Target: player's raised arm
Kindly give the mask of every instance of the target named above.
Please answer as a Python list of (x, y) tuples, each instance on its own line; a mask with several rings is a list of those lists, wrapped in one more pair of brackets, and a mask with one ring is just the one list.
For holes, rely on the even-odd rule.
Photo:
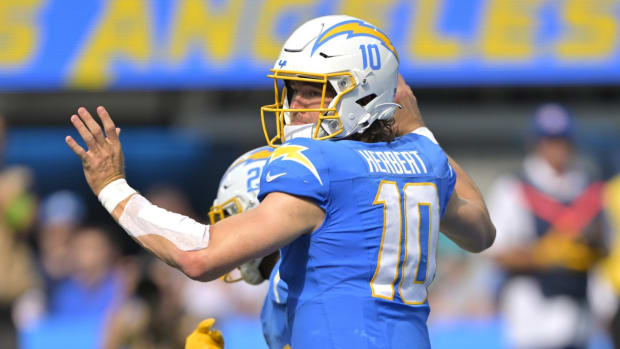
[(457, 181), (444, 216), (441, 221), (441, 232), (452, 240), (463, 249), (472, 252), (480, 252), (490, 247), (493, 243), (495, 239), (495, 228), (490, 218), (486, 205), (478, 188), (473, 181), (459, 165), (450, 158), (450, 164), (457, 174)]
[[(142, 246), (170, 265), (179, 269), (192, 278), (203, 280), (214, 279), (244, 262), (270, 253), (304, 233), (309, 233), (321, 224), (325, 213), (313, 203), (295, 196), (279, 193), (269, 194), (258, 208), (217, 223), (212, 226), (202, 224), (182, 215), (167, 211), (152, 204), (128, 185), (125, 179), (123, 154), (117, 129), (105, 108), (97, 107), (97, 114), (103, 125), (103, 130), (85, 108), (80, 108), (77, 115), (71, 116), (71, 121), (87, 145), (87, 149), (82, 148), (70, 135), (65, 138), (68, 145), (81, 160), (86, 180), (93, 192), (121, 226)], [(275, 215), (268, 212), (286, 212), (286, 215)]]
[(257, 208), (224, 219), (211, 226), (209, 247), (192, 253), (185, 253), (181, 255), (179, 261), (184, 268), (185, 274), (194, 279), (205, 281), (211, 280), (218, 277), (249, 260), (268, 255), (302, 235), (310, 233), (318, 228), (324, 220), (325, 214), (323, 210), (312, 201), (284, 193), (274, 192), (267, 195)]
[[(452, 158), (448, 156), (450, 166), (455, 170), (457, 177), (454, 191), (448, 204), (446, 212), (441, 221), (441, 231), (462, 248), (471, 252), (479, 252), (491, 246), (495, 238), (495, 229), (490, 218), (486, 204), (479, 189), (473, 180)], [(425, 126), (416, 98), (411, 89), (400, 75), (399, 76), (395, 100), (401, 107), (394, 115), (395, 124), (394, 125), (397, 135), (401, 136), (419, 129)], [(432, 137), (432, 132), (426, 132)]]

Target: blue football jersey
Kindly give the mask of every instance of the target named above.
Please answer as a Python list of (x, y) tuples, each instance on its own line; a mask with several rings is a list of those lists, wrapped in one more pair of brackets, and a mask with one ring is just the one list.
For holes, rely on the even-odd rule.
[(423, 135), (411, 133), (388, 143), (367, 143), (352, 141), (319, 141), (301, 138), (293, 139), (274, 150), (261, 176), (259, 200), (272, 192), (281, 192), (311, 199), (325, 211), (325, 221), (316, 231), (302, 236), (281, 249), (280, 277), (288, 284), (287, 316), (291, 345), (295, 349), (316, 348), (430, 348), (426, 322), (429, 312), (427, 288), (435, 276), (435, 258), (440, 220), (454, 188), (456, 177), (443, 150), (435, 142)]
[(286, 283), (281, 279), (279, 271), (280, 265), (280, 261), (278, 261), (272, 270), (269, 280), (269, 288), (261, 312), (261, 320), (264, 337), (270, 349), (281, 349), (290, 344), (290, 337), (288, 332), (287, 321), (286, 306), (288, 291)]

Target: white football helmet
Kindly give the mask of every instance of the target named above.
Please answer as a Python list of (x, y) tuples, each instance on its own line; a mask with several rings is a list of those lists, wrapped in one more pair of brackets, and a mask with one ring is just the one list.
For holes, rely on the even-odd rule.
[[(244, 154), (231, 164), (221, 179), (216, 198), (208, 213), (210, 223), (214, 224), (218, 221), (225, 218), (248, 210), (258, 206), (259, 202), (257, 197), (259, 190), (259, 184), (262, 171), (274, 148), (264, 146), (248, 152)], [(241, 277), (234, 277), (229, 273), (221, 278), (226, 282), (234, 282), (242, 280), (242, 279), (251, 284), (258, 284), (264, 280), (258, 268), (263, 258), (254, 259), (239, 266)]]
[[(269, 145), (274, 146), (277, 141), (285, 142), (284, 126), (290, 122), (289, 107), (286, 91), (286, 84), (291, 81), (301, 81), (323, 84), (321, 108), (297, 110), (319, 112), (319, 118), (312, 128), (312, 139), (344, 138), (356, 133), (361, 133), (377, 119), (390, 119), (398, 105), (393, 102), (396, 88), (399, 63), (398, 53), (387, 36), (376, 27), (362, 20), (353, 17), (341, 15), (333, 15), (313, 19), (300, 26), (288, 39), (284, 45), (269, 77), (274, 79), (275, 103), (261, 107), (261, 119), (265, 136)], [(267, 129), (266, 115), (269, 111), (276, 114), (276, 134), (272, 137)], [(329, 105), (324, 104), (327, 89), (333, 89), (335, 96)]]

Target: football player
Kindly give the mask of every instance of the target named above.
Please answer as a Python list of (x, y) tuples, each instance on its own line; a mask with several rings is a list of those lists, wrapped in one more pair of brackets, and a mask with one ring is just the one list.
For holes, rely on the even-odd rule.
[[(465, 250), (480, 252), (492, 244), (495, 233), (483, 200), (470, 194), (470, 183), (465, 181), (455, 188), (456, 175), (447, 157), (427, 129), (421, 127), (395, 140), (391, 120), (397, 105), (393, 103), (399, 60), (396, 50), (384, 33), (366, 22), (347, 16), (325, 16), (306, 22), (286, 41), (272, 72), (276, 96), (274, 103), (261, 109), (264, 130), (270, 146), (283, 141), (272, 153), (262, 173), (259, 188), (260, 206), (208, 226), (156, 207), (130, 187), (124, 178), (122, 151), (114, 123), (105, 109), (99, 106), (97, 113), (104, 126), (105, 133), (86, 109), (80, 108), (71, 121), (87, 144), (88, 152), (67, 136), (66, 142), (82, 161), (87, 182), (104, 206), (127, 232), (149, 251), (194, 279), (211, 280), (252, 259), (269, 254), (281, 248), (280, 276), (288, 285), (287, 320), (292, 348), (400, 348), (409, 347), (426, 348), (430, 346), (426, 322), (429, 312), (427, 289), (435, 275), (435, 254), (440, 224), (443, 232)], [(276, 114), (275, 136), (268, 135), (265, 118), (270, 111)]]
[[(257, 207), (259, 203), (257, 196), (259, 189), (259, 182), (262, 170), (274, 148), (265, 146), (249, 151), (234, 161), (224, 174), (220, 182), (217, 196), (208, 214), (212, 225), (225, 218)], [(279, 255), (276, 253), (266, 258), (257, 258), (242, 264), (238, 268), (242, 278), (233, 278), (229, 272), (222, 278), (227, 282), (234, 282), (242, 280), (253, 285), (261, 283), (269, 275), (269, 287), (261, 313), (261, 322), (265, 339), (270, 349), (286, 349), (289, 342), (286, 321), (286, 307), (287, 287), (284, 281), (279, 277), (279, 261), (274, 265), (273, 261)]]

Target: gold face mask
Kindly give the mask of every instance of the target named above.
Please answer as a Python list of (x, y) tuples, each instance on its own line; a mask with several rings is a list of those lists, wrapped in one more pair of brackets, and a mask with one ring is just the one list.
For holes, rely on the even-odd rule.
[[(221, 220), (230, 216), (243, 212), (243, 207), (240, 202), (236, 197), (230, 199), (219, 205), (215, 205), (211, 207), (208, 213), (210, 224), (212, 225)], [(228, 283), (232, 283), (237, 282), (242, 280), (242, 276), (233, 276), (231, 271), (220, 277), (224, 282)]]
[(230, 199), (219, 205), (212, 206), (208, 213), (210, 224), (212, 225), (221, 220), (227, 217), (243, 212), (243, 207), (240, 202), (236, 197)]
[[(229, 272), (219, 278), (222, 280), (226, 283), (235, 283), (243, 280), (243, 278), (238, 270), (239, 270), (238, 266), (236, 269), (230, 272)], [(233, 272), (235, 272), (235, 275), (233, 275)], [(234, 271), (237, 270), (236, 272)]]
[[(294, 112), (318, 112), (319, 116), (313, 128), (312, 139), (323, 140), (334, 137), (342, 133), (344, 129), (342, 121), (336, 107), (344, 95), (355, 89), (356, 85), (355, 79), (351, 73), (347, 72), (324, 74), (318, 74), (295, 71), (288, 71), (271, 69), (272, 74), (267, 77), (274, 79), (275, 103), (261, 107), (261, 119), (264, 135), (269, 146), (276, 147), (276, 142), (282, 143), (286, 141), (284, 133), (285, 113)], [(307, 109), (293, 109), (289, 107), (285, 108), (286, 91), (286, 82), (295, 81), (314, 83), (322, 86), (322, 93), (320, 107)], [(328, 87), (329, 79), (337, 78), (339, 88), (342, 92), (336, 94), (331, 103), (334, 107), (329, 107), (326, 103), (325, 99)], [(270, 136), (267, 125), (265, 112), (275, 113), (276, 121), (274, 136)], [(327, 134), (320, 134), (319, 130), (332, 130)], [(279, 83), (283, 85), (280, 92)]]

